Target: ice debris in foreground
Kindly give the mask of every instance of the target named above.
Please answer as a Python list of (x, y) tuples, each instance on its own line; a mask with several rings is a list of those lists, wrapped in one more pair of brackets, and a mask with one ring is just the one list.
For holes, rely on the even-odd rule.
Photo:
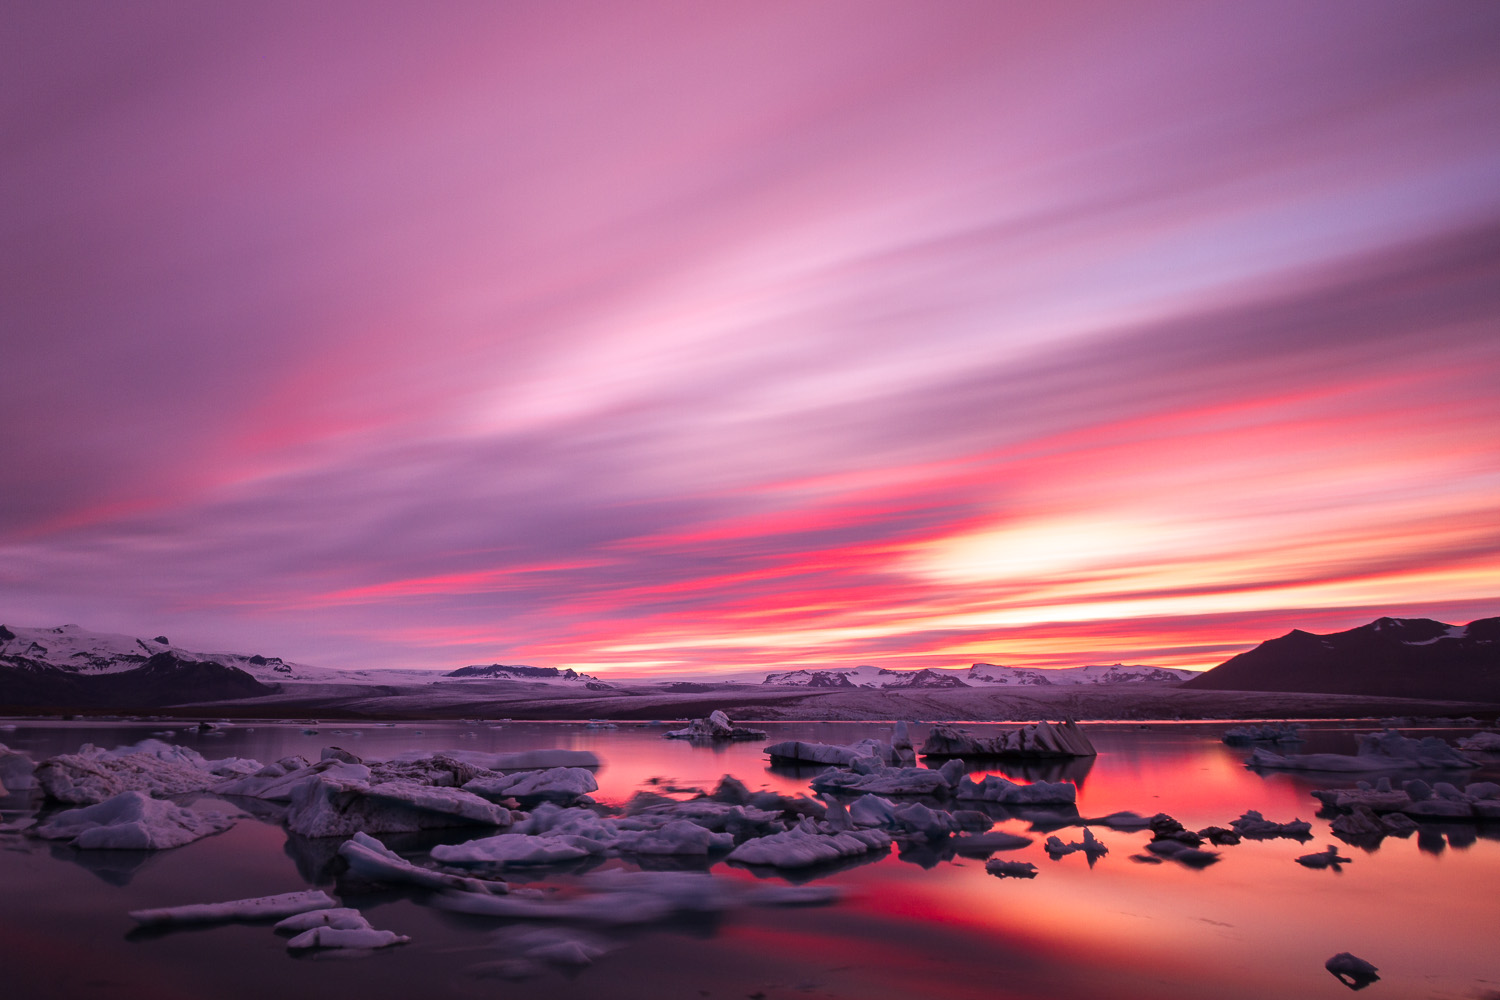
[(267, 920), (278, 919), (311, 910), (337, 907), (337, 902), (321, 890), (309, 890), (222, 902), (130, 911), (130, 918), (141, 924), (154, 926)]
[(152, 797), (141, 791), (126, 791), (97, 804), (59, 812), (29, 831), (36, 836), (47, 839), (72, 841), (72, 846), (82, 849), (112, 849), (155, 850), (177, 847), (229, 829), (239, 817), (215, 811), (198, 811)]

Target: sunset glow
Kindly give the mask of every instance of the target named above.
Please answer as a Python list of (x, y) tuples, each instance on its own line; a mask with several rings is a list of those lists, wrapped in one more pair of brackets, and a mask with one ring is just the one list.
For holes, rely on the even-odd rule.
[(620, 675), (731, 673), (802, 666), (1141, 663), (1204, 668), (1290, 628), (1332, 632), (1390, 614), (1466, 622), (1500, 610), (1500, 4), (1456, 2), (941, 4), (896, 3), (200, 5), (153, 0), (123, 5), (10, 4), (0, 19), (12, 56), (0, 62), (0, 293), (5, 391), (0, 396), (0, 622), (169, 635), (183, 648), (252, 650), (325, 666), (445, 668), (497, 660)]

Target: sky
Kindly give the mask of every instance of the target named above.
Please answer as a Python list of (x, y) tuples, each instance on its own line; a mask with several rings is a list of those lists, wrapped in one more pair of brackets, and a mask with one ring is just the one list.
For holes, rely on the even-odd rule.
[(181, 647), (362, 668), (529, 662), (622, 677), (875, 664), (891, 667), (1132, 663), (1203, 668), (1292, 628), (1334, 632), (1389, 613), (1462, 622), (1500, 612), (1500, 4), (1469, 2), (792, 2), (222, 3), (11, 0), (0, 17), (0, 621), (168, 636)]

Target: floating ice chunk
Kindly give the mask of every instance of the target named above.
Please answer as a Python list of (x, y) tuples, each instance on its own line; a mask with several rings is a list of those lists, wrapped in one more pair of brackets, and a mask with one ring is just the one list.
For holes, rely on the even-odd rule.
[(511, 797), (523, 802), (548, 801), (564, 804), (571, 804), (599, 787), (592, 772), (585, 768), (573, 767), (560, 767), (540, 770), (516, 772), (499, 776), (475, 778), (462, 786), (464, 790), (492, 799)]
[(1500, 752), (1500, 732), (1487, 731), (1478, 733), (1468, 737), (1462, 738), (1456, 741), (1456, 746), (1462, 750), (1484, 752)]
[(991, 737), (978, 737), (966, 730), (946, 725), (934, 725), (929, 732), (928, 738), (919, 752), (928, 756), (959, 757), (979, 757), (992, 756), (1042, 758), (1095, 756), (1097, 752), (1081, 728), (1071, 721), (1054, 724), (1041, 722)]
[(152, 797), (141, 791), (127, 791), (94, 805), (59, 812), (31, 830), (35, 835), (47, 839), (70, 839), (75, 847), (85, 849), (159, 850), (180, 846), (229, 829), (239, 817), (214, 811), (200, 812)]
[(754, 865), (763, 865), (780, 868), (805, 868), (888, 848), (892, 842), (890, 836), (879, 829), (824, 833), (818, 832), (809, 819), (793, 829), (748, 841), (735, 848), (728, 856), (728, 860)]
[(1331, 753), (1281, 756), (1261, 747), (1254, 748), (1245, 766), (1258, 769), (1354, 772), (1425, 769), (1468, 769), (1480, 766), (1438, 737), (1412, 739), (1390, 729), (1380, 733), (1364, 734), (1358, 738), (1357, 754), (1349, 755)]
[(309, 837), (350, 836), (357, 832), (382, 833), (467, 825), (509, 826), (512, 820), (510, 811), (462, 789), (392, 781), (371, 785), (360, 782), (341, 782), (322, 775), (294, 787), (286, 825), (293, 832)]
[(320, 889), (281, 894), (223, 902), (131, 911), (128, 915), (137, 922), (146, 925), (168, 925), (214, 923), (220, 922), (274, 920), (311, 910), (333, 908), (339, 904)]
[(541, 836), (525, 834), (504, 834), (455, 845), (438, 845), (431, 850), (432, 857), (447, 864), (488, 865), (497, 867), (551, 864), (575, 860), (598, 853), (599, 847), (595, 842), (582, 838), (566, 836)]
[(1309, 868), (1318, 869), (1332, 868), (1336, 871), (1340, 871), (1340, 864), (1349, 863), (1351, 859), (1339, 855), (1336, 846), (1328, 845), (1324, 851), (1300, 856), (1294, 859), (1297, 863)]
[(1168, 838), (1153, 841), (1147, 845), (1147, 850), (1154, 854), (1169, 858), (1190, 867), (1201, 868), (1214, 863), (1220, 859), (1219, 852), (1202, 849), (1178, 840)]
[(957, 799), (1010, 804), (1072, 804), (1076, 802), (1077, 788), (1073, 783), (1038, 781), (1027, 784), (1014, 783), (999, 775), (990, 774), (979, 782), (966, 778), (959, 782), (955, 794)]
[(435, 871), (422, 867), (402, 858), (376, 839), (362, 832), (356, 832), (352, 838), (340, 845), (338, 853), (348, 864), (350, 873), (356, 877), (374, 881), (412, 884), (425, 888), (490, 893), (504, 893), (509, 890), (505, 882), (485, 880)]
[(1108, 854), (1108, 848), (1093, 835), (1090, 829), (1084, 828), (1082, 841), (1065, 844), (1056, 836), (1049, 837), (1044, 846), (1048, 855), (1055, 861), (1068, 854), (1079, 852), (1084, 853), (1091, 867), (1098, 857)]
[(1308, 839), (1311, 835), (1311, 827), (1310, 823), (1296, 819), (1287, 823), (1278, 823), (1264, 819), (1261, 813), (1255, 810), (1248, 810), (1239, 818), (1231, 821), (1230, 826), (1242, 837), (1254, 840), (1261, 840), (1278, 838), (1299, 839)]
[(1094, 825), (1099, 825), (1113, 830), (1125, 832), (1150, 828), (1150, 819), (1130, 811), (1120, 811), (1089, 820)]
[(362, 764), (353, 764), (337, 758), (330, 758), (311, 765), (299, 757), (291, 757), (265, 766), (253, 774), (215, 784), (210, 789), (217, 794), (286, 802), (290, 802), (298, 789), (305, 784), (323, 778), (333, 781), (352, 783), (368, 782), (371, 777), (370, 768)]
[(805, 764), (822, 764), (846, 767), (861, 759), (873, 759), (888, 764), (895, 764), (898, 756), (891, 746), (874, 739), (869, 739), (848, 745), (840, 745), (792, 740), (769, 745), (764, 749), (774, 762), (791, 762)]
[(287, 917), (277, 922), (273, 929), (278, 932), (296, 934), (318, 927), (332, 927), (340, 929), (365, 929), (371, 926), (363, 915), (357, 909), (336, 907), (306, 911)]
[(1003, 878), (1023, 878), (1028, 879), (1035, 878), (1037, 871), (1036, 865), (1028, 862), (1009, 861), (997, 859), (993, 859), (986, 862), (985, 867), (986, 872), (992, 875)]
[(1325, 968), (1347, 986), (1355, 990), (1361, 989), (1379, 980), (1378, 971), (1372, 964), (1349, 953), (1337, 953), (1325, 962)]
[(11, 750), (0, 744), (0, 783), (12, 793), (36, 787), (36, 782), (34, 777), (35, 765), (27, 754)]
[(693, 720), (687, 728), (666, 732), (663, 737), (671, 739), (729, 740), (742, 740), (763, 739), (767, 736), (764, 731), (735, 727), (723, 711), (715, 710), (707, 718)]
[(1302, 742), (1303, 738), (1301, 734), (1302, 726), (1295, 723), (1287, 723), (1281, 724), (1270, 723), (1261, 725), (1251, 725), (1236, 727), (1226, 730), (1222, 737), (1222, 742), (1231, 745), (1245, 745), (1257, 742)]
[(831, 771), (816, 776), (810, 784), (818, 792), (843, 792), (853, 794), (903, 795), (946, 795), (951, 791), (947, 776), (936, 770), (914, 767), (897, 767), (887, 768), (875, 763), (865, 774), (852, 770)]
[(640, 829), (657, 827), (675, 819), (687, 820), (714, 832), (728, 832), (739, 838), (764, 835), (784, 829), (782, 812), (721, 802), (705, 797), (682, 801), (639, 792), (626, 806), (627, 819), (621, 821), (621, 829)]
[(1033, 842), (1032, 838), (1000, 831), (992, 831), (987, 833), (953, 838), (951, 845), (957, 854), (968, 857), (985, 857), (997, 851), (1013, 850), (1028, 846)]
[(617, 844), (618, 849), (638, 854), (661, 855), (705, 855), (715, 851), (728, 850), (734, 846), (734, 835), (727, 833), (713, 833), (703, 827), (686, 820), (672, 820), (656, 830), (635, 831), (622, 834)]
[(311, 928), (287, 941), (288, 950), (302, 950), (315, 948), (373, 950), (408, 943), (411, 938), (386, 930), (379, 930), (369, 927), (348, 929), (329, 926)]
[(56, 756), (38, 763), (33, 776), (48, 797), (63, 802), (83, 805), (97, 803), (126, 791), (139, 791), (165, 796), (205, 790), (222, 779), (203, 768), (163, 759), (148, 752), (134, 753), (115, 757), (103, 756), (101, 752), (86, 746), (80, 753)]
[(1362, 846), (1373, 846), (1386, 836), (1408, 836), (1418, 828), (1416, 822), (1402, 813), (1394, 812), (1379, 816), (1367, 806), (1357, 805), (1349, 812), (1335, 817), (1330, 824), (1331, 831), (1338, 837), (1346, 842)]

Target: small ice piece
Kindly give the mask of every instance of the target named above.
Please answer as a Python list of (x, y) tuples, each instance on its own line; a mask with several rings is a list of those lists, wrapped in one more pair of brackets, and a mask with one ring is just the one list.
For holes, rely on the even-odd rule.
[(379, 930), (368, 927), (347, 929), (329, 926), (323, 926), (310, 929), (290, 939), (287, 943), (288, 950), (305, 950), (314, 948), (372, 950), (410, 942), (410, 937), (385, 930)]
[(129, 911), (130, 918), (144, 925), (170, 925), (216, 923), (220, 922), (276, 920), (305, 911), (337, 907), (338, 903), (321, 890), (309, 890), (223, 902)]
[(340, 929), (367, 929), (371, 926), (358, 909), (337, 907), (307, 911), (284, 918), (274, 925), (273, 930), (281, 933), (298, 934), (317, 927), (332, 927)]
[(1345, 952), (1336, 954), (1325, 962), (1325, 968), (1345, 985), (1354, 990), (1359, 990), (1379, 980), (1376, 966), (1349, 953)]
[(888, 848), (892, 842), (890, 836), (882, 831), (870, 829), (831, 833), (820, 833), (809, 819), (790, 830), (747, 841), (734, 849), (728, 856), (728, 860), (753, 865), (763, 865), (786, 869), (805, 868)]
[(542, 836), (523, 834), (504, 834), (455, 845), (438, 845), (431, 850), (432, 857), (447, 864), (506, 866), (543, 865), (576, 860), (598, 852), (597, 844), (582, 838), (566, 836)]
[(1456, 744), (1459, 749), (1474, 752), (1500, 752), (1500, 732), (1485, 731), (1457, 740)]
[(1108, 848), (1093, 835), (1090, 829), (1084, 828), (1082, 841), (1065, 844), (1056, 836), (1050, 836), (1045, 843), (1045, 851), (1055, 861), (1068, 854), (1079, 852), (1084, 853), (1091, 867), (1098, 857), (1108, 854)]
[(735, 727), (723, 711), (715, 709), (707, 718), (694, 720), (686, 728), (665, 733), (663, 737), (671, 739), (720, 740), (742, 740), (765, 739), (767, 735), (764, 731)]
[(996, 851), (1013, 850), (1028, 846), (1033, 842), (1032, 838), (1001, 831), (992, 831), (981, 834), (957, 837), (950, 842), (957, 854), (968, 857), (987, 857)]
[(1153, 841), (1145, 846), (1151, 853), (1169, 858), (1190, 867), (1203, 868), (1220, 860), (1219, 852), (1195, 847), (1179, 840), (1167, 838)]
[(350, 873), (356, 877), (380, 882), (413, 884), (425, 888), (503, 894), (509, 890), (503, 881), (485, 880), (434, 871), (417, 865), (400, 857), (375, 838), (360, 831), (339, 846), (338, 854), (348, 863)]
[(141, 791), (127, 791), (94, 805), (59, 812), (32, 829), (35, 835), (47, 839), (71, 839), (74, 847), (82, 849), (160, 850), (180, 846), (229, 829), (240, 817), (213, 811), (200, 812), (160, 799), (155, 799)]
[(994, 876), (1005, 878), (1021, 878), (1030, 879), (1036, 877), (1037, 871), (1036, 865), (1028, 862), (1009, 861), (997, 859), (993, 859), (986, 862), (985, 867), (986, 872)]
[(929, 732), (928, 738), (919, 752), (925, 756), (954, 757), (989, 757), (1062, 758), (1095, 756), (1097, 752), (1081, 728), (1071, 721), (1053, 724), (1041, 722), (991, 737), (977, 737), (967, 730), (947, 725), (934, 725)]
[(1300, 856), (1295, 859), (1297, 863), (1309, 868), (1316, 869), (1331, 868), (1336, 871), (1341, 871), (1340, 864), (1351, 862), (1350, 858), (1339, 856), (1336, 845), (1328, 845), (1324, 851)]
[(1266, 820), (1260, 812), (1255, 810), (1247, 810), (1240, 818), (1231, 821), (1230, 826), (1242, 837), (1254, 840), (1261, 840), (1278, 838), (1299, 839), (1309, 839), (1311, 828), (1310, 823), (1296, 819), (1287, 823), (1278, 823)]

